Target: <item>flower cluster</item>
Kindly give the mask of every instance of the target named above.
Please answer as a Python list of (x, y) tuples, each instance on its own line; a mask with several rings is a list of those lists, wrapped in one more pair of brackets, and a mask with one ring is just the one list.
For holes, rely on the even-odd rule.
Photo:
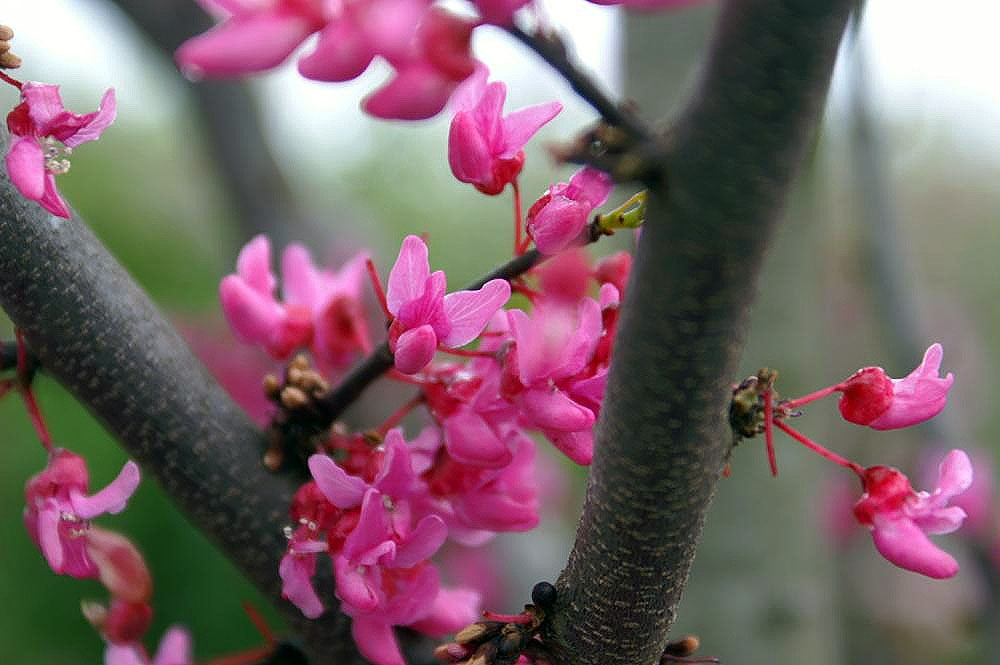
[(772, 403), (774, 373), (765, 371), (735, 389), (731, 421), (738, 427), (745, 398), (752, 394), (750, 404), (756, 404), (758, 394), (763, 404), (759, 410), (752, 406), (749, 412), (756, 418), (763, 414), (763, 420), (749, 425), (740, 433), (753, 435), (758, 430), (766, 431), (772, 472), (776, 472), (771, 444), (771, 425), (778, 427), (800, 443), (829, 460), (854, 472), (861, 481), (863, 494), (854, 505), (853, 512), (856, 522), (869, 529), (878, 552), (896, 566), (934, 578), (948, 578), (958, 573), (958, 565), (952, 557), (932, 543), (926, 535), (949, 533), (959, 528), (966, 517), (965, 509), (949, 503), (972, 486), (973, 468), (967, 453), (953, 449), (940, 464), (933, 492), (916, 492), (903, 472), (881, 464), (866, 468), (827, 449), (790, 426), (785, 420), (798, 414), (799, 407), (835, 393), (841, 393), (838, 410), (846, 421), (882, 430), (905, 427), (921, 423), (937, 415), (944, 407), (954, 378), (951, 372), (942, 378), (939, 373), (944, 350), (939, 343), (928, 348), (920, 365), (903, 379), (892, 379), (879, 367), (862, 368), (843, 381), (800, 398)]

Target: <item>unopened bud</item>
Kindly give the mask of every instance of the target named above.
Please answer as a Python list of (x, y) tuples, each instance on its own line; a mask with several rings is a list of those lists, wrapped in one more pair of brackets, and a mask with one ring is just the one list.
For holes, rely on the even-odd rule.
[(7, 52), (0, 54), (0, 68), (9, 69), (19, 68), (22, 63), (21, 59), (13, 53), (8, 50)]
[(263, 463), (266, 468), (271, 471), (277, 471), (281, 467), (283, 460), (283, 452), (279, 449), (273, 448), (269, 448), (265, 453), (263, 457)]
[(668, 642), (664, 653), (672, 656), (683, 657), (689, 656), (697, 651), (700, 646), (700, 641), (698, 637), (694, 635), (688, 635), (677, 641)]
[(109, 642), (116, 644), (127, 644), (139, 641), (148, 629), (153, 617), (152, 608), (146, 603), (129, 603), (115, 600), (109, 609), (103, 627), (103, 634)]
[(305, 370), (293, 365), (288, 368), (286, 375), (286, 379), (288, 383), (298, 386), (301, 382), (303, 373)]
[(14, 33), (12, 29), (8, 26), (0, 24), (0, 41), (9, 41), (14, 37)]
[(300, 408), (306, 405), (309, 401), (308, 395), (300, 389), (293, 386), (287, 386), (281, 390), (280, 397), (282, 405), (286, 408), (292, 410)]
[(457, 663), (466, 659), (470, 654), (469, 650), (460, 644), (454, 643), (447, 643), (437, 647), (434, 652), (434, 657), (438, 660), (447, 663)]
[(86, 620), (98, 631), (103, 631), (103, 627), (106, 621), (108, 610), (104, 605), (96, 601), (90, 600), (81, 600), (81, 611)]
[(281, 388), (281, 384), (278, 378), (272, 374), (266, 374), (263, 380), (263, 388), (266, 395), (271, 398), (276, 398)]
[(296, 368), (294, 369), (304, 370), (308, 369), (310, 365), (309, 361), (306, 355), (302, 354), (297, 354), (291, 361), (289, 365), (289, 369)]

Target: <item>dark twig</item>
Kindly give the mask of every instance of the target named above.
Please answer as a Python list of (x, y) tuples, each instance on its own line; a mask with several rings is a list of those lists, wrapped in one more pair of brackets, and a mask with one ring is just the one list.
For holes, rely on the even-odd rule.
[(595, 109), (608, 124), (618, 127), (627, 132), (635, 142), (650, 143), (654, 141), (654, 132), (632, 112), (623, 108), (604, 93), (596, 83), (571, 60), (564, 43), (554, 34), (540, 34), (526, 32), (516, 26), (507, 28), (509, 33), (536, 53), (565, 78), (575, 92)]

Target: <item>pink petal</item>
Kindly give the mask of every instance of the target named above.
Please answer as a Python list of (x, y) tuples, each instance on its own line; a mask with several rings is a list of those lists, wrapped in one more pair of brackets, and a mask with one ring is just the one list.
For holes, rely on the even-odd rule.
[(34, 201), (40, 201), (45, 193), (45, 178), (46, 174), (43, 151), (36, 138), (32, 136), (27, 136), (16, 139), (5, 157), (7, 170), (12, 183), (25, 198)]
[(936, 505), (943, 505), (947, 500), (964, 492), (972, 486), (973, 480), (973, 467), (971, 461), (966, 453), (959, 449), (954, 449), (947, 454), (940, 464), (937, 486), (934, 493), (934, 497)]
[[(42, 129), (55, 119), (67, 112), (61, 99), (58, 85), (46, 84), (31, 82), (26, 82), (21, 89), (21, 98), (28, 103), (29, 116), (38, 129)], [(42, 131), (42, 135), (49, 132)]]
[(58, 137), (68, 148), (74, 148), (80, 144), (98, 139), (106, 128), (115, 120), (117, 111), (115, 93), (114, 88), (109, 88), (103, 96), (97, 112), (89, 114), (86, 123), (74, 131), (71, 135)]
[(496, 25), (503, 26), (510, 26), (513, 22), (513, 13), (530, 2), (532, 0), (475, 0), (475, 4), (485, 22)]
[(569, 183), (570, 187), (576, 191), (572, 197), (579, 201), (587, 201), (592, 209), (598, 207), (606, 201), (613, 187), (613, 182), (610, 176), (604, 172), (591, 167), (584, 167), (574, 174)]
[(954, 532), (961, 527), (967, 516), (965, 510), (957, 506), (951, 506), (934, 509), (926, 513), (917, 515), (909, 515), (915, 524), (923, 531), (928, 534), (945, 534)]
[(481, 62), (477, 62), (473, 74), (460, 83), (454, 92), (450, 100), (450, 104), (455, 111), (468, 111), (475, 107), (484, 94), (489, 73), (489, 68)]
[(409, 235), (404, 239), (399, 253), (388, 278), (386, 297), (389, 311), (395, 315), (403, 304), (418, 298), (423, 294), (426, 281), (430, 274), (427, 247), (423, 240), (417, 236)]
[(581, 371), (590, 361), (601, 338), (603, 327), (600, 307), (596, 301), (586, 296), (579, 303), (576, 314), (577, 325), (562, 351), (559, 364), (552, 372), (552, 378), (559, 379), (575, 375)]
[(423, 293), (418, 298), (406, 302), (400, 307), (396, 317), (396, 323), (404, 328), (410, 328), (422, 325), (430, 325), (439, 339), (449, 334), (451, 329), (451, 324), (444, 310), (444, 299), (446, 288), (446, 277), (443, 271), (435, 271), (426, 279)]
[(430, 557), (441, 547), (448, 535), (448, 530), (441, 518), (435, 515), (428, 515), (422, 519), (408, 536), (398, 544), (392, 566), (400, 568), (410, 568)]
[(454, 80), (443, 75), (429, 63), (416, 62), (398, 70), (388, 83), (367, 97), (362, 103), (363, 110), (376, 117), (387, 119), (410, 120), (420, 120), (432, 117), (443, 109), (456, 85)]
[(313, 32), (319, 27), (300, 14), (280, 7), (247, 15), (236, 15), (205, 33), (187, 41), (178, 48), (175, 58), (182, 71), (192, 76), (225, 77), (267, 70), (279, 65)]
[(237, 258), (237, 275), (245, 281), (247, 285), (266, 296), (272, 296), (276, 282), (276, 280), (271, 270), (271, 249), (268, 237), (264, 233), (256, 236), (242, 248)]
[(308, 458), (309, 469), (319, 489), (330, 502), (339, 508), (346, 510), (360, 505), (369, 486), (362, 478), (348, 474), (328, 456), (323, 454), (314, 454)]
[(413, 374), (421, 370), (433, 359), (437, 346), (437, 336), (430, 325), (424, 325), (406, 331), (398, 338), (394, 352), (394, 363), (397, 370), (405, 374)]
[(369, 0), (354, 5), (359, 27), (376, 52), (390, 62), (397, 62), (411, 56), (414, 38), (427, 10), (428, 0)]
[(321, 297), (321, 279), (306, 248), (298, 244), (291, 244), (283, 251), (281, 268), (283, 279), (283, 295), (286, 302), (303, 305), (308, 308), (313, 309), (318, 305)]
[(56, 216), (66, 219), (71, 218), (71, 212), (64, 199), (60, 195), (56, 186), (54, 176), (50, 173), (46, 172), (44, 176), (44, 191), (43, 196), (37, 201), (41, 206), (49, 212)]
[(51, 569), (57, 573), (63, 574), (64, 551), (61, 537), (59, 533), (59, 527), (61, 519), (60, 511), (57, 504), (53, 501), (47, 501), (45, 506), (39, 509), (37, 530), (40, 548)]
[(553, 431), (545, 433), (555, 447), (565, 454), (568, 458), (579, 465), (586, 466), (591, 464), (593, 457), (593, 431), (589, 429), (578, 431), (566, 432)]
[(232, 330), (241, 341), (250, 344), (264, 344), (282, 327), (285, 317), (284, 309), (269, 295), (265, 295), (253, 288), (241, 276), (229, 275), (220, 282), (220, 299), (223, 312)]
[(407, 497), (412, 491), (417, 479), (411, 466), (410, 451), (399, 428), (394, 428), (387, 433), (384, 440), (386, 455), (383, 466), (372, 485), (381, 492), (397, 499)]
[(510, 299), (510, 285), (505, 279), (495, 279), (490, 281), (477, 291), (458, 291), (444, 296), (444, 311), (452, 329), (440, 342), (446, 346), (454, 348), (468, 344), (480, 334), (496, 311)]
[(906, 518), (878, 523), (872, 533), (874, 543), (877, 549), (888, 561), (901, 568), (939, 579), (953, 577), (958, 571), (958, 565), (954, 558), (933, 544), (927, 537), (912, 521)]
[(551, 102), (544, 104), (534, 105), (514, 112), (503, 118), (502, 134), (503, 138), (502, 150), (497, 156), (502, 159), (508, 159), (514, 157), (540, 128), (555, 117), (563, 109), (560, 102)]
[(478, 618), (481, 605), (481, 594), (471, 589), (457, 588), (459, 589), (440, 589), (434, 600), (431, 610), (430, 615), (411, 625), (414, 630), (438, 639), (455, 632), (472, 623)]
[(114, 480), (105, 488), (93, 495), (88, 497), (79, 492), (71, 490), (70, 497), (74, 512), (81, 518), (90, 519), (105, 513), (116, 514), (122, 511), (125, 507), (127, 502), (138, 486), (140, 481), (140, 472), (138, 467), (133, 461), (128, 461)]
[(296, 554), (289, 552), (282, 557), (279, 566), (279, 575), (282, 581), (282, 596), (297, 606), (307, 618), (313, 619), (319, 617), (325, 610), (312, 584), (312, 578), (315, 573), (316, 563), (316, 556)]
[(382, 502), (383, 495), (375, 489), (369, 489), (365, 494), (358, 523), (345, 540), (342, 552), (352, 563), (356, 563), (374, 550), (379, 549), (378, 558), (389, 550), (379, 548), (391, 539), (391, 528), (385, 507)]
[(519, 402), (523, 416), (534, 425), (542, 429), (572, 432), (591, 428), (596, 420), (593, 412), (570, 399), (562, 390), (532, 389), (523, 393)]
[[(140, 655), (137, 648), (131, 644), (123, 645), (117, 645), (109, 643), (105, 651), (104, 658), (104, 665), (148, 665), (148, 661)], [(187, 665), (187, 663), (182, 664)]]
[(510, 462), (512, 455), (510, 451), (481, 417), (469, 409), (459, 411), (444, 421), (445, 444), (450, 456), (460, 463), (487, 468), (502, 468)]
[(379, 601), (376, 591), (369, 582), (366, 576), (357, 567), (353, 565), (343, 556), (337, 556), (334, 560), (334, 565), (336, 584), (336, 596), (346, 605), (345, 610), (352, 610), (356, 612), (369, 612), (378, 607)]
[(943, 350), (940, 344), (934, 343), (925, 353), (922, 363), (905, 378), (892, 380), (893, 394), (888, 410), (868, 424), (871, 428), (882, 430), (909, 426), (923, 422), (937, 415), (946, 406), (948, 393), (954, 381), (954, 375), (949, 373), (943, 378), (938, 376)]
[(558, 253), (567, 247), (579, 237), (587, 223), (589, 214), (594, 208), (587, 202), (581, 202), (562, 196), (553, 196), (547, 204), (537, 211), (534, 217), (529, 217), (527, 228), (529, 234), (540, 252), (550, 255)]
[(330, 22), (320, 33), (319, 39), (313, 52), (298, 60), (298, 69), (301, 75), (307, 78), (320, 81), (341, 82), (354, 79), (366, 70), (376, 53), (371, 42), (354, 20), (347, 16), (343, 16)]
[(502, 120), (502, 111), (506, 95), (506, 84), (496, 81), (486, 85), (481, 98), (471, 111), (476, 124), (492, 155), (496, 155), (503, 149)]
[(486, 139), (481, 132), (470, 111), (459, 111), (453, 119), (449, 129), (448, 148), (448, 160), (453, 174), (460, 182), (483, 184), (491, 182), (493, 178), (493, 157)]
[(401, 653), (391, 625), (376, 617), (357, 616), (353, 619), (352, 632), (355, 642), (362, 656), (375, 665), (406, 665)]
[(153, 665), (191, 665), (191, 639), (189, 633), (181, 627), (173, 626), (167, 630), (160, 642), (153, 661)]
[(487, 529), (491, 531), (529, 531), (537, 527), (539, 520), (537, 502), (520, 500), (505, 494), (485, 491), (475, 491), (464, 494), (462, 501), (456, 505), (456, 512), (465, 525), (480, 529)]

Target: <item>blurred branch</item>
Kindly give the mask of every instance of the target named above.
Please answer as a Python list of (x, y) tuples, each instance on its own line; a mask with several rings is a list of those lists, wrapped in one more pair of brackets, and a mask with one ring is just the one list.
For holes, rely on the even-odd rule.
[[(284, 614), (290, 623), (302, 633), (316, 662), (350, 663), (357, 658), (347, 618), (336, 611), (336, 602), (326, 598), (329, 611), (316, 621), (306, 621), (295, 607), (281, 599), (278, 565), (287, 545), (281, 528), (289, 522), (288, 509), (297, 480), (268, 473), (259, 461), (265, 446), (263, 435), (217, 384), (143, 292), (109, 254), (80, 219), (56, 220), (35, 204), (24, 200), (11, 184), (4, 169), (0, 174), (0, 303), (47, 371), (74, 395), (160, 484), (187, 515)], [(319, 587), (333, 589), (329, 574)], [(0, 152), (6, 152), (6, 138), (0, 138)]]
[[(265, 141), (259, 106), (248, 85), (241, 81), (205, 81), (190, 85), (184, 85), (193, 97), (206, 142), (244, 238), (266, 232), (278, 247), (293, 241), (321, 246), (322, 234), (305, 216)], [(108, 0), (131, 18), (134, 23), (172, 63), (175, 49), (185, 40), (212, 27), (213, 22), (193, 0)], [(177, 79), (184, 80), (178, 71)]]
[(747, 315), (765, 250), (794, 174), (817, 122), (852, 0), (732, 0), (723, 6), (702, 83), (673, 129), (663, 170), (670, 179), (669, 197), (664, 183), (651, 187), (646, 222), (628, 286), (606, 394), (596, 434), (595, 456), (585, 505), (573, 551), (558, 584), (557, 605), (546, 640), (566, 665), (647, 665), (659, 661), (688, 574), (704, 517), (732, 439), (723, 417), (743, 342)]

